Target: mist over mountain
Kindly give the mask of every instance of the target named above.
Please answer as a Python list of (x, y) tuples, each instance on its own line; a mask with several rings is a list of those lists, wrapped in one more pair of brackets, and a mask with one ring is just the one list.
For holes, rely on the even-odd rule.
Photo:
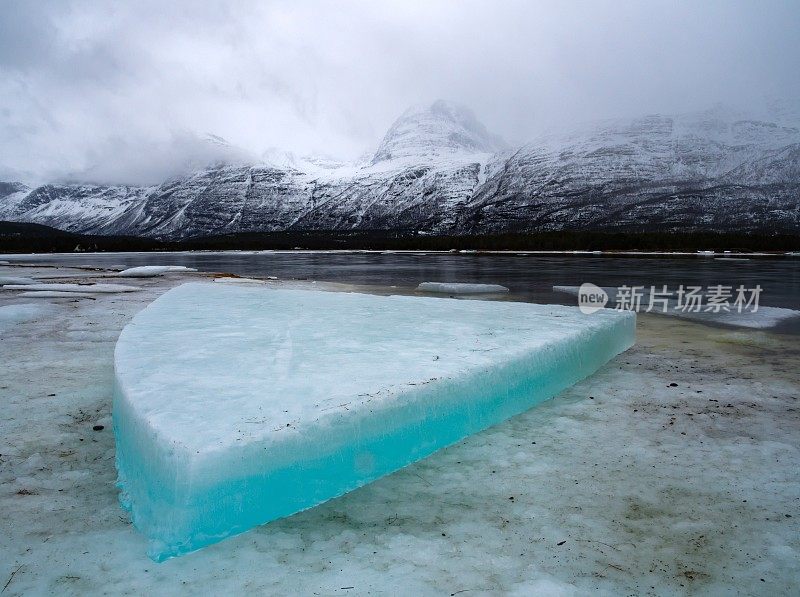
[(497, 135), (492, 135), (468, 108), (454, 103), (439, 100), (428, 106), (416, 106), (409, 109), (394, 122), (383, 139), (372, 160), (373, 164), (386, 160), (409, 158), (417, 160), (424, 158), (434, 160), (439, 157), (454, 154), (495, 153), (507, 147), (506, 143)]

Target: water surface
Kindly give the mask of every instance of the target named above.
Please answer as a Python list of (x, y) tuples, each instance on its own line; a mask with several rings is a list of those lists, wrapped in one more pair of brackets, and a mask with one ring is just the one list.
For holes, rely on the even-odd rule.
[(681, 284), (707, 287), (719, 284), (751, 288), (759, 285), (763, 288), (760, 305), (800, 309), (800, 259), (790, 257), (719, 258), (705, 257), (632, 257), (580, 255), (494, 254), (275, 251), (253, 252), (227, 251), (223, 252), (138, 253), (92, 253), (1, 256), (3, 260), (40, 264), (109, 267), (128, 267), (153, 264), (182, 265), (209, 272), (227, 272), (243, 276), (276, 276), (282, 279), (304, 279), (411, 288), (425, 281), (492, 283), (509, 287), (512, 298), (537, 302), (572, 302), (569, 298), (551, 291), (554, 285), (579, 285), (588, 281), (600, 286), (666, 286), (673, 291)]

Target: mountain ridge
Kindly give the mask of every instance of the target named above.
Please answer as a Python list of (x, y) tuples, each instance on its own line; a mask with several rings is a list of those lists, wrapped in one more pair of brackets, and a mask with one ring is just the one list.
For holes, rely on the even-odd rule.
[[(154, 186), (48, 184), (31, 189), (15, 183), (0, 183), (0, 219), (40, 223), (76, 233), (137, 235), (163, 239), (246, 232), (293, 230), (372, 230), (415, 229), (437, 234), (470, 234), (559, 230), (800, 232), (800, 128), (782, 121), (747, 118), (719, 107), (688, 115), (656, 115), (609, 121), (567, 132), (547, 135), (517, 148), (488, 131), (466, 107), (440, 100), (427, 107), (410, 108), (393, 123), (368, 163), (346, 165), (327, 158), (303, 158), (274, 152), (260, 163), (217, 163)], [(220, 137), (208, 136), (215, 143), (225, 143)]]

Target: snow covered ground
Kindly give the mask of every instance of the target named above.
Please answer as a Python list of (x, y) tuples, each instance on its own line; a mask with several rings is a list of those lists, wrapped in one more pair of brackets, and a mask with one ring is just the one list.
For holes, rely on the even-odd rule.
[[(112, 355), (118, 333), (133, 315), (166, 289), (200, 275), (175, 273), (169, 277), (130, 279), (140, 292), (51, 299), (53, 310), (26, 309), (0, 330), (0, 512), (0, 581), (5, 595), (114, 593), (233, 593), (349, 595), (374, 594), (659, 594), (796, 594), (800, 580), (800, 404), (799, 338), (762, 331), (713, 329), (696, 322), (640, 314), (637, 345), (592, 376), (545, 404), (341, 498), (184, 557), (156, 565), (145, 556), (146, 540), (131, 527), (117, 501), (111, 421)], [(62, 276), (73, 283), (94, 281), (101, 272), (14, 267), (13, 275), (35, 278)], [(1, 291), (0, 306), (31, 303), (11, 291)], [(307, 286), (336, 289), (333, 284)]]

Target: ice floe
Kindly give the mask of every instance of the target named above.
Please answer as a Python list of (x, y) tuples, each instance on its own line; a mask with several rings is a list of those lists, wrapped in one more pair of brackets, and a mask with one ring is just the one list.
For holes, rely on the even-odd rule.
[(236, 285), (262, 285), (267, 283), (266, 280), (250, 278), (225, 276), (227, 277), (222, 277), (214, 278), (212, 282), (216, 283)]
[(37, 282), (30, 278), (25, 277), (11, 276), (0, 276), (0, 286), (11, 285), (25, 285), (34, 284)]
[(172, 272), (196, 272), (196, 268), (180, 266), (150, 265), (148, 266), (139, 266), (126, 269), (115, 274), (118, 277), (145, 278), (160, 276)]
[(388, 296), (264, 288), (257, 286), (190, 283), (171, 290), (140, 312), (120, 335), (115, 352), (114, 424), (122, 504), (131, 511), (134, 524), (150, 539), (149, 553), (156, 561), (191, 551), (252, 527), (306, 509), (376, 479), (541, 402), (588, 375), (634, 342), (635, 315), (608, 310), (588, 318), (573, 307), (502, 302), (460, 301), (428, 297)]
[(18, 284), (6, 285), (1, 288), (4, 290), (21, 290), (29, 292), (37, 291), (92, 294), (118, 293), (131, 292), (141, 290), (135, 286), (115, 284), (88, 284), (66, 283), (36, 283), (20, 285)]
[(460, 283), (424, 282), (417, 286), (417, 290), (422, 292), (446, 294), (451, 295), (465, 295), (488, 294), (506, 293), (509, 289), (504, 286), (496, 284)]

